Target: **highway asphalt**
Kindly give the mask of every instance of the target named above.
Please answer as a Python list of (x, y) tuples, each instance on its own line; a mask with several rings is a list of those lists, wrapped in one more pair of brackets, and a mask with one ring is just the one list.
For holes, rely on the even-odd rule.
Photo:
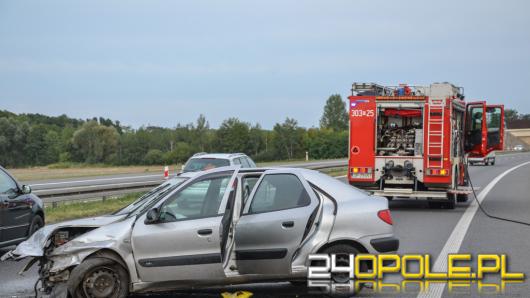
[[(400, 240), (399, 254), (411, 253), (430, 254), (433, 262), (445, 258), (440, 252), (481, 253), (506, 253), (509, 257), (509, 270), (530, 275), (530, 260), (528, 256), (530, 245), (530, 227), (489, 218), (483, 214), (471, 200), (466, 203), (459, 203), (454, 210), (441, 209), (437, 210), (429, 209), (425, 201), (403, 201), (395, 200), (390, 203), (396, 234)], [(498, 155), (496, 166), (474, 166), (469, 169), (473, 184), (478, 189), (477, 193), (488, 190), (487, 195), (481, 194), (484, 208), (494, 215), (530, 222), (530, 162), (502, 176), (508, 170), (530, 161), (530, 153), (521, 153), (508, 155)], [(305, 288), (292, 286), (288, 282), (274, 284), (257, 284), (199, 290), (192, 292), (178, 292), (154, 296), (161, 297), (219, 297), (221, 292), (234, 292), (240, 290), (247, 290), (253, 292), (255, 297), (296, 297), (305, 296)], [(24, 262), (0, 263), (0, 297), (24, 297), (32, 295), (36, 274), (35, 267), (22, 278), (15, 273), (23, 266)], [(491, 288), (484, 287), (482, 293), (478, 293), (477, 284), (473, 284), (468, 287), (455, 288), (450, 292), (447, 286), (438, 286), (437, 291), (430, 291), (418, 296), (418, 292), (413, 286), (404, 294), (397, 294), (391, 291), (386, 294), (373, 294), (368, 290), (361, 292), (359, 296), (380, 297), (443, 297), (450, 296), (461, 297), (486, 295), (492, 297)], [(526, 281), (520, 284), (507, 284), (503, 294), (507, 297), (528, 297), (530, 286)], [(399, 283), (400, 279), (396, 277), (390, 277), (384, 282)], [(0, 248), (0, 254), (7, 250)]]

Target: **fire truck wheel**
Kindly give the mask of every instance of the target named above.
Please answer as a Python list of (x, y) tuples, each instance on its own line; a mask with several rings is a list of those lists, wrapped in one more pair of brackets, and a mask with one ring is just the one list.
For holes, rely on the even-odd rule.
[(468, 195), (466, 194), (458, 194), (457, 197), (457, 202), (467, 202), (468, 198)]
[(448, 194), (448, 201), (443, 203), (443, 207), (445, 207), (447, 209), (454, 209), (455, 207), (457, 198), (455, 197), (458, 195), (454, 194)]
[(428, 201), (428, 205), (430, 209), (440, 209), (441, 207), (441, 202), (433, 201)]

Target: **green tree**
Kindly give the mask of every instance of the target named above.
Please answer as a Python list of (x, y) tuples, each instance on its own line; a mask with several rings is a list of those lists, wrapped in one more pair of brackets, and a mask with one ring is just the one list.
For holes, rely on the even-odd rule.
[(340, 131), (347, 130), (349, 118), (345, 103), (342, 99), (340, 95), (334, 94), (329, 97), (325, 105), (323, 114), (320, 121), (320, 128), (330, 129), (336, 131)]
[(245, 122), (241, 122), (238, 118), (230, 118), (224, 121), (223, 121), (216, 133), (216, 137), (217, 149), (223, 152), (231, 153), (232, 152), (242, 152), (247, 153), (250, 151), (249, 148), (250, 134), (249, 136), (250, 129), (249, 124)]
[(208, 138), (209, 124), (204, 115), (200, 114), (196, 122), (196, 126), (193, 128), (194, 142), (198, 147), (200, 152), (201, 151), (203, 152), (206, 151), (206, 147), (208, 142)]
[(286, 118), (284, 123), (275, 125), (273, 130), (275, 134), (274, 139), (274, 146), (277, 153), (279, 155), (277, 159), (287, 158), (288, 159), (292, 159), (296, 157), (300, 157), (304, 154), (303, 145), (304, 129), (298, 126), (298, 122), (294, 119), (290, 118)]
[(103, 125), (99, 125), (96, 121), (88, 121), (80, 129), (75, 132), (72, 141), (74, 149), (79, 152), (79, 156), (83, 159), (81, 161), (89, 163), (99, 163), (107, 161), (110, 159), (111, 155), (117, 153), (119, 135), (114, 127), (108, 127)]
[(184, 163), (193, 153), (192, 147), (187, 143), (183, 142), (176, 142), (174, 150), (165, 153), (164, 155), (164, 159), (167, 164), (169, 164)]
[(164, 156), (162, 151), (157, 149), (152, 149), (148, 151), (144, 157), (143, 161), (145, 164), (152, 165), (159, 165), (163, 163), (164, 163)]
[(505, 121), (508, 123), (512, 123), (520, 119), (520, 115), (519, 115), (518, 111), (517, 111), (513, 109), (505, 109)]
[(32, 162), (28, 158), (26, 147), (27, 147), (27, 139), (30, 132), (30, 125), (26, 122), (19, 122), (12, 118), (0, 118), (0, 165), (8, 167), (12, 167), (25, 165)]
[(307, 138), (307, 147), (311, 158), (316, 159), (342, 158), (348, 155), (348, 131), (337, 132), (327, 129), (313, 129), (308, 129)]
[(256, 124), (250, 128), (249, 135), (249, 142), (250, 140), (249, 146), (251, 150), (253, 155), (258, 155), (260, 151), (264, 148), (265, 141), (265, 137), (264, 132), (259, 124)]
[(59, 159), (61, 151), (61, 139), (59, 133), (53, 130), (48, 130), (44, 137), (45, 150), (43, 161), (44, 165), (57, 162)]

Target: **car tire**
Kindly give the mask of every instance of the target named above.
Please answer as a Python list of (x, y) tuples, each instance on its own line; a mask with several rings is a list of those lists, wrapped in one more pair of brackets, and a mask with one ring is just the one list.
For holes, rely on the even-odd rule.
[(32, 220), (28, 231), (28, 237), (32, 235), (38, 230), (44, 226), (44, 222), (43, 218), (39, 215), (35, 215)]
[(68, 282), (68, 291), (72, 297), (101, 297), (124, 298), (128, 296), (129, 292), (129, 275), (124, 267), (113, 260), (107, 258), (93, 257), (85, 260), (79, 265), (72, 270)]
[[(341, 254), (348, 255), (348, 264), (349, 262), (349, 254), (357, 255), (362, 253), (358, 249), (353, 246), (346, 244), (336, 244), (331, 246), (330, 246), (323, 250), (318, 253), (325, 254)], [(324, 294), (323, 296), (328, 297), (349, 297), (354, 296), (363, 288), (362, 284), (358, 289), (354, 289), (353, 293), (339, 293), (341, 292), (331, 294), (329, 293)], [(336, 283), (342, 283), (350, 281), (349, 276), (345, 276), (344, 274), (332, 274), (332, 281)], [(368, 272), (368, 267), (367, 263), (361, 263), (361, 272)]]
[[(330, 246), (322, 251), (323, 254), (337, 254), (337, 262), (340, 266), (340, 262), (344, 262), (344, 266), (345, 265), (349, 264), (349, 254), (357, 255), (361, 253), (358, 249), (350, 245), (344, 244), (338, 244)], [(349, 281), (349, 276), (345, 277), (344, 274), (332, 274), (332, 278), (335, 282), (339, 283), (343, 283)], [(365, 272), (369, 270), (366, 263), (361, 263), (361, 272)], [(341, 253), (345, 255), (340, 258)]]

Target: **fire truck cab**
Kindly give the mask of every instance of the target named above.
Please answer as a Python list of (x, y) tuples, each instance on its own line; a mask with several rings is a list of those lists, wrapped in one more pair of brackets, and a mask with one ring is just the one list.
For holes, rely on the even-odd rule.
[(465, 104), (463, 88), (447, 83), (434, 83), (428, 86), (383, 86), (373, 83), (353, 83), (352, 94), (349, 98), (350, 135), (349, 142), (349, 182), (353, 185), (389, 199), (398, 198), (428, 199), (430, 207), (454, 208), (457, 201), (465, 201), (470, 191), (465, 174), (468, 156), (483, 157), (496, 150), (502, 150), (504, 130), (504, 109), (502, 105), (487, 105), (483, 100)]

